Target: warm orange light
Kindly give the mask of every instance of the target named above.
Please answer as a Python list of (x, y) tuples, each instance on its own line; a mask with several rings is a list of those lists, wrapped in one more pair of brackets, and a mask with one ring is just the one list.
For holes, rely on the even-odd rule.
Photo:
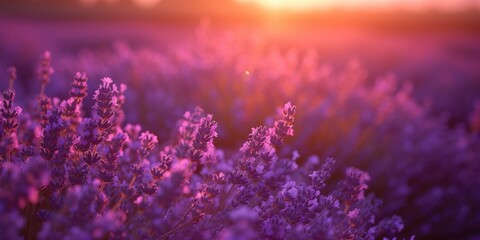
[(236, 0), (240, 2), (254, 3), (272, 10), (291, 10), (298, 11), (321, 9), (325, 10), (332, 9), (338, 9), (357, 10), (368, 9), (372, 10), (391, 9), (420, 10), (427, 10), (432, 9), (448, 11), (453, 11), (471, 8), (480, 8), (480, 0), (402, 0), (361, 0), (357, 1), (347, 0)]
[(137, 5), (141, 7), (146, 8), (152, 7), (159, 3), (162, 0), (134, 0), (134, 1)]
[(324, 4), (330, 0), (242, 0), (240, 1), (249, 2), (255, 2), (264, 7), (269, 9), (278, 10), (305, 10), (312, 7), (317, 7)]
[(260, 5), (261, 4), (267, 7), (272, 8), (289, 8), (293, 7), (291, 5), (292, 3), (288, 1), (278, 0), (267, 0), (263, 1), (260, 1)]

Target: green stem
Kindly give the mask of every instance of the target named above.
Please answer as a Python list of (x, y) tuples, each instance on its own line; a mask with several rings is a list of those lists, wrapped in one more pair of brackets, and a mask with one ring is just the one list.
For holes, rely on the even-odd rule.
[(102, 181), (100, 187), (99, 192), (103, 192), (104, 188), (106, 183)]
[(114, 209), (114, 211), (120, 206), (121, 202), (125, 199), (125, 194), (124, 196), (123, 192), (121, 197), (115, 204), (112, 208), (113, 211)]
[(44, 96), (45, 88), (46, 87), (45, 84), (42, 83), (41, 85), (40, 92), (40, 96)]
[(192, 164), (192, 162), (190, 159), (189, 162), (187, 166), (184, 171), (184, 173), (188, 173), (188, 170)]
[(137, 177), (136, 173), (132, 178), (129, 184), (129, 187), (132, 187)]
[(29, 206), (27, 224), (27, 233), (26, 235), (27, 239), (34, 239), (35, 237), (35, 228), (34, 230), (35, 223), (34, 219), (35, 221), (36, 204), (34, 204), (30, 203)]
[(344, 213), (347, 213), (350, 207), (350, 204), (346, 204), (344, 209)]
[(325, 209), (323, 209), (314, 219), (307, 224), (306, 223), (306, 227), (309, 226), (315, 222), (320, 216), (322, 216), (325, 211)]
[(181, 225), (177, 226), (177, 228), (175, 229), (173, 229), (160, 237), (162, 238), (160, 239), (164, 240), (168, 239), (170, 235), (172, 235), (175, 231), (180, 230), (186, 227), (191, 224), (193, 223), (191, 221), (187, 221), (189, 222), (184, 223)]
[(216, 214), (222, 206), (233, 190), (234, 190), (235, 184), (233, 184), (230, 188), (228, 192), (226, 194), (222, 199), (219, 205), (214, 211), (211, 218), (209, 219), (212, 220)]
[(168, 208), (170, 207), (166, 208), (164, 213), (162, 217), (163, 218), (166, 216), (170, 208)]
[(162, 239), (168, 239), (168, 237), (176, 231), (181, 222), (190, 212), (193, 208), (194, 205), (192, 203), (191, 206), (189, 208), (183, 215), (179, 220), (172, 228), (172, 229), (165, 234), (163, 235)]
[(248, 208), (252, 208), (254, 204), (258, 198), (258, 195), (255, 195), (254, 199), (248, 204)]

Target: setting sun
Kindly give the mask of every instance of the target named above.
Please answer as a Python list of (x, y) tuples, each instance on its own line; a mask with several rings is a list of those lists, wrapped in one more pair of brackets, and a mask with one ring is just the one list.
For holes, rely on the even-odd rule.
[(294, 10), (304, 10), (313, 7), (317, 7), (325, 4), (325, 1), (319, 0), (321, 1), (315, 0), (238, 0), (241, 2), (253, 2), (258, 4), (266, 8), (276, 10), (283, 10), (287, 9)]
[(260, 4), (266, 7), (275, 9), (280, 8), (295, 8), (300, 6), (303, 5), (300, 1), (300, 4), (299, 1), (291, 1), (273, 0), (264, 0), (266, 1), (261, 1)]
[(444, 0), (433, 1), (427, 0), (370, 0), (358, 1), (336, 0), (238, 0), (236, 1), (247, 3), (254, 3), (272, 10), (289, 10), (300, 11), (316, 9), (321, 9), (325, 10), (334, 9), (348, 9), (352, 10), (367, 9), (395, 9), (418, 10), (432, 9), (452, 11), (468, 8), (477, 8), (480, 4), (480, 0), (460, 0), (456, 1)]

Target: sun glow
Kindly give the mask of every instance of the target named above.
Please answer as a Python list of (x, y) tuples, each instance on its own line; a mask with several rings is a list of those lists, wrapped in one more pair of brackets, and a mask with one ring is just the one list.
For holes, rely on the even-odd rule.
[(260, 5), (266, 8), (276, 10), (287, 10), (285, 9), (294, 10), (303, 10), (308, 9), (308, 8), (313, 6), (317, 7), (323, 4), (320, 2), (324, 2), (326, 1), (318, 0), (264, 0), (256, 1), (248, 0), (244, 0), (242, 1), (249, 2), (256, 2)]
[(300, 11), (316, 9), (322, 9), (326, 10), (331, 9), (348, 9), (352, 10), (371, 9), (381, 10), (382, 9), (393, 9), (416, 10), (421, 10), (432, 9), (452, 11), (470, 8), (480, 8), (480, 0), (458, 0), (454, 1), (450, 0), (363, 0), (359, 1), (343, 0), (238, 0), (236, 1), (247, 3), (254, 3), (271, 10), (289, 10)]

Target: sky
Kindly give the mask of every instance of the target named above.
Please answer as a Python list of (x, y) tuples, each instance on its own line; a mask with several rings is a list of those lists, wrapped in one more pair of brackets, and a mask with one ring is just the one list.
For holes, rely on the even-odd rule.
[[(354, 10), (397, 10), (420, 11), (429, 10), (452, 11), (459, 11), (471, 8), (480, 9), (480, 0), (232, 0), (234, 1), (246, 3), (254, 3), (269, 9), (293, 10), (297, 11), (310, 10), (329, 10), (333, 9)], [(152, 7), (159, 3), (166, 0), (129, 0), (138, 4), (138, 6), (147, 8)], [(124, 1), (122, 0), (77, 0), (86, 4), (92, 4), (98, 2), (113, 2)], [(192, 3), (202, 4), (202, 1), (196, 0), (191, 0)], [(220, 2), (226, 0), (216, 0)], [(176, 0), (167, 0), (171, 2)], [(211, 3), (215, 1), (207, 1)]]
[(335, 9), (341, 8), (340, 9), (354, 10), (363, 9), (386, 10), (397, 9), (419, 11), (432, 9), (446, 11), (455, 11), (473, 7), (478, 8), (480, 7), (480, 0), (236, 0), (240, 2), (257, 3), (267, 8), (272, 9), (306, 10), (317, 8), (322, 10)]

